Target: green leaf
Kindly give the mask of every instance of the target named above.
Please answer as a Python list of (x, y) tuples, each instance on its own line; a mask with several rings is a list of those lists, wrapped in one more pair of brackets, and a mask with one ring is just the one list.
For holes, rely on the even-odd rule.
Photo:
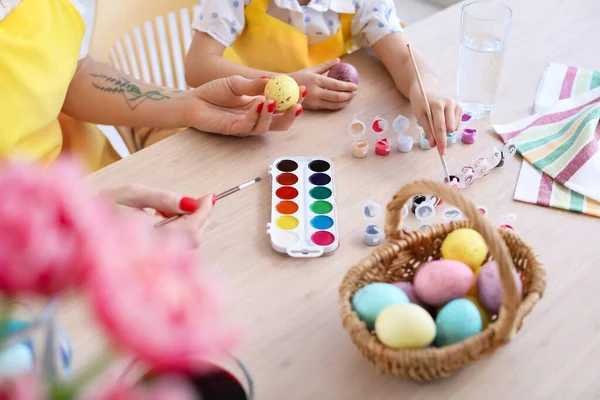
[(130, 93), (141, 94), (141, 90), (135, 85), (130, 85), (128, 89)]

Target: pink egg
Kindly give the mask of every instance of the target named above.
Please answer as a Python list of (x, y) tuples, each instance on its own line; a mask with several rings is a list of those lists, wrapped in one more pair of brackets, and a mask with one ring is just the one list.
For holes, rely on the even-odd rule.
[(359, 77), (358, 76), (358, 72), (351, 64), (343, 63), (339, 63), (332, 68), (328, 73), (328, 77), (338, 80), (351, 83), (358, 84)]
[[(492, 315), (498, 314), (503, 300), (504, 291), (502, 285), (498, 267), (495, 261), (490, 261), (482, 266), (478, 274), (477, 281), (477, 292), (481, 305)], [(517, 272), (513, 270), (513, 274), (517, 287), (518, 292), (522, 295), (522, 282)]]
[(415, 293), (420, 300), (429, 305), (435, 307), (439, 307), (444, 305), (452, 300), (464, 297), (469, 291), (473, 285), (474, 277), (472, 269), (464, 263), (453, 260), (436, 260), (425, 264), (418, 269), (414, 282)]
[(392, 284), (400, 288), (406, 295), (409, 299), (410, 302), (419, 305), (423, 307), (425, 306), (424, 303), (419, 300), (415, 292), (414, 286), (413, 284), (409, 282), (400, 281)]

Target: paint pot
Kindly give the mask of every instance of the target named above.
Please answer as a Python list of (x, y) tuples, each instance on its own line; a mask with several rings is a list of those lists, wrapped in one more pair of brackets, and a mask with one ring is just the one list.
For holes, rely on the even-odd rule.
[(389, 155), (391, 150), (391, 146), (389, 143), (387, 138), (383, 138), (383, 139), (378, 140), (376, 144), (375, 149), (376, 154), (381, 156), (385, 156)]
[(425, 132), (423, 131), (422, 130), (420, 137), (419, 145), (421, 149), (425, 150), (429, 150), (433, 147), (431, 147), (428, 139)]
[(476, 133), (477, 133), (476, 129), (473, 129), (467, 128), (463, 130), (462, 137), (462, 142), (466, 144), (474, 144), (476, 140)]
[(486, 158), (480, 158), (475, 161), (474, 171), (475, 169), (475, 179), (479, 179), (487, 175), (490, 171), (491, 170), (489, 162)]
[(324, 160), (314, 160), (308, 164), (308, 167), (311, 171), (316, 172), (325, 172), (329, 170), (331, 165), (330, 164), (330, 163)]
[(407, 217), (409, 213), (409, 209), (407, 205), (405, 204), (402, 208), (401, 215), (403, 219)]
[(477, 205), (476, 208), (480, 211), (482, 215), (486, 216), (488, 214), (488, 210), (487, 207), (481, 205)]
[(368, 200), (363, 208), (363, 215), (365, 219), (370, 220), (376, 220), (380, 218), (382, 214), (382, 209), (380, 205), (374, 201)]
[(409, 135), (408, 134), (400, 133), (397, 139), (398, 152), (399, 151), (405, 153), (407, 153), (411, 151), (413, 147), (414, 142), (413, 138)]
[(410, 125), (410, 121), (404, 116), (400, 114), (394, 119), (393, 123), (393, 127), (394, 131), (400, 134), (404, 133), (408, 129)]
[(508, 230), (512, 231), (516, 231), (514, 229), (511, 225), (507, 224), (504, 224), (499, 227), (502, 229)]
[(372, 132), (379, 136), (383, 135), (387, 130), (388, 128), (388, 124), (386, 120), (378, 116), (376, 116), (373, 121), (371, 125), (371, 128)]
[(327, 231), (316, 231), (311, 237), (311, 241), (315, 244), (319, 246), (328, 246), (332, 244), (335, 240), (335, 236), (331, 233)]
[(425, 195), (418, 195), (414, 197), (413, 196), (411, 210), (414, 214), (415, 213), (417, 206), (425, 202), (426, 202), (427, 198)]
[(358, 138), (356, 137), (361, 137), (366, 131), (366, 125), (361, 121), (357, 119), (353, 119), (349, 126), (348, 131), (351, 137)]
[(499, 165), (503, 158), (502, 154), (502, 150), (498, 149), (495, 145), (490, 152), (487, 158), (491, 169), (496, 168), (494, 167), (500, 166)]
[(455, 191), (459, 191), (458, 190), (460, 186), (460, 180), (458, 177), (454, 175), (449, 175), (450, 179), (449, 181), (447, 177), (444, 178), (444, 183), (448, 186)]
[(427, 221), (435, 217), (436, 212), (435, 211), (435, 206), (432, 204), (428, 202), (424, 202), (424, 203), (418, 205), (415, 210), (415, 217), (421, 221)]
[(462, 219), (463, 218), (463, 214), (461, 210), (456, 207), (452, 206), (447, 206), (442, 212), (442, 218), (444, 222), (458, 221)]
[(475, 171), (473, 167), (469, 166), (466, 166), (462, 168), (462, 174), (460, 179), (459, 180), (459, 189), (465, 189), (470, 186), (470, 185), (475, 178)]
[(501, 167), (504, 166), (505, 158), (503, 153), (501, 153), (501, 159), (497, 166), (497, 167)]
[(512, 158), (515, 155), (517, 150), (517, 146), (513, 143), (509, 142), (503, 147), (502, 152), (503, 155), (505, 160)]
[(457, 136), (455, 132), (451, 132), (446, 135), (447, 139), (447, 145), (448, 147), (453, 146), (457, 143)]
[(309, 182), (314, 185), (318, 186), (322, 186), (327, 185), (331, 182), (331, 178), (328, 174), (322, 173), (315, 173), (309, 177)]
[(363, 241), (365, 245), (370, 246), (378, 246), (381, 242), (381, 230), (378, 226), (370, 224), (366, 227), (364, 233)]
[(364, 158), (367, 156), (368, 152), (369, 145), (365, 140), (359, 139), (361, 140), (355, 140), (352, 144), (353, 152), (353, 156), (357, 158)]

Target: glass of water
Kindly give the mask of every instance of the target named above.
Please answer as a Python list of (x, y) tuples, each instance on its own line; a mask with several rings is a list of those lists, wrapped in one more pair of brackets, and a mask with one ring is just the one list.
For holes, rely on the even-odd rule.
[(461, 41), (457, 88), (457, 98), (462, 104), (464, 111), (472, 114), (474, 119), (482, 119), (488, 117), (491, 113), (501, 72), (505, 47), (512, 17), (512, 11), (508, 6), (496, 1), (479, 0), (465, 3), (462, 8), (461, 19)]

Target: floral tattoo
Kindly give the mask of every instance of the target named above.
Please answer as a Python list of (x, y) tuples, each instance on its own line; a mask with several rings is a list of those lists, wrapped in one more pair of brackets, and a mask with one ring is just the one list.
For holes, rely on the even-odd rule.
[(94, 87), (102, 91), (110, 93), (122, 93), (131, 110), (135, 110), (142, 103), (147, 100), (158, 101), (171, 98), (160, 89), (153, 88), (150, 90), (146, 90), (133, 83), (127, 78), (120, 76), (114, 77), (102, 74), (90, 74), (90, 76), (98, 79), (100, 83), (93, 83)]

